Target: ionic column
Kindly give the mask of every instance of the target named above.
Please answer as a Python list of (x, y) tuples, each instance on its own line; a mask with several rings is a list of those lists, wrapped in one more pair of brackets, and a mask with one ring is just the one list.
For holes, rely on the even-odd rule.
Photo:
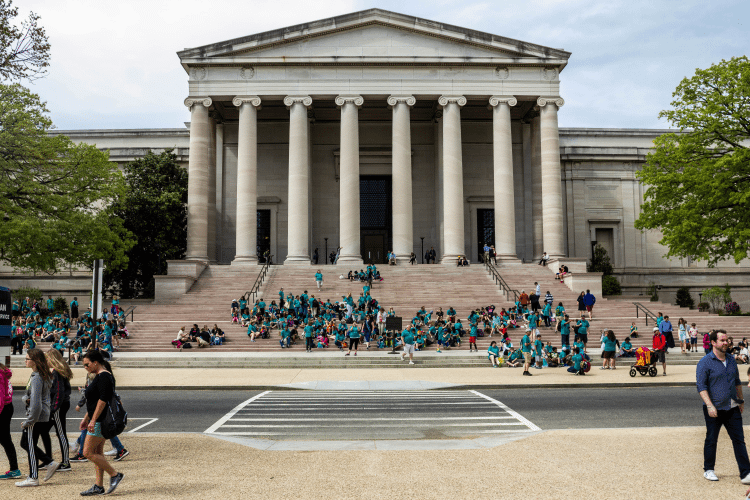
[(284, 102), (290, 112), (289, 157), (288, 218), (288, 252), (284, 264), (310, 264), (308, 212), (309, 188), (309, 162), (308, 123), (307, 108), (313, 103), (310, 96), (286, 96)]
[(441, 263), (455, 265), (458, 255), (465, 255), (464, 232), (464, 211), (461, 128), (460, 108), (466, 104), (466, 98), (462, 96), (441, 96), (437, 102), (443, 107), (443, 190), (444, 247)]
[(414, 105), (416, 101), (413, 96), (390, 96), (387, 101), (393, 112), (392, 135), (392, 207), (393, 251), (401, 262), (408, 262), (410, 255), (414, 250), (413, 239), (413, 206), (410, 119), (410, 107)]
[(489, 101), (493, 111), (493, 145), (494, 179), (495, 245), (497, 258), (503, 259), (517, 259), (515, 229), (515, 190), (513, 170), (513, 159), (511, 125), (510, 107), (517, 105), (517, 99), (512, 96), (492, 96)]
[(558, 110), (564, 103), (564, 99), (557, 97), (546, 98), (541, 96), (537, 101), (540, 109), (541, 166), (542, 188), (542, 201), (544, 249), (551, 258), (561, 257), (565, 255), (565, 248), (563, 232), (562, 188), (559, 143), (558, 119), (557, 114)]
[(232, 264), (257, 264), (257, 146), (257, 112), (262, 100), (257, 96), (237, 96), (232, 101), (239, 110), (237, 174), (237, 209), (236, 232), (236, 254)]
[(363, 103), (363, 99), (360, 95), (352, 96), (341, 95), (336, 97), (335, 102), (341, 109), (340, 150), (340, 239), (341, 253), (337, 264), (363, 263), (360, 248), (360, 199), (358, 109)]
[(188, 187), (188, 210), (186, 259), (208, 261), (208, 214), (209, 154), (208, 156), (210, 127), (209, 122), (208, 109), (212, 104), (211, 97), (187, 97), (184, 102), (191, 112), (188, 172), (189, 176)]
[(538, 261), (546, 249), (544, 248), (543, 227), (542, 181), (541, 167), (540, 117), (538, 115), (531, 118), (531, 182), (532, 190), (531, 194), (532, 216), (532, 228), (533, 246), (532, 259)]
[(216, 188), (217, 184), (216, 167), (216, 111), (209, 113), (209, 136), (208, 159), (208, 170), (209, 174), (208, 181), (208, 211), (207, 234), (207, 250), (209, 262), (217, 262), (216, 245), (216, 239), (217, 235), (216, 224)]

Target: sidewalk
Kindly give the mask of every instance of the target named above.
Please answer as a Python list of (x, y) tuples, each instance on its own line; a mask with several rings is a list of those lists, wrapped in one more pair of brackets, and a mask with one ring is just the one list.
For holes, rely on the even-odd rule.
[[(748, 487), (740, 483), (731, 444), (725, 432), (720, 434), (716, 466), (720, 482), (709, 482), (702, 477), (703, 438), (706, 430), (701, 427), (545, 431), (521, 440), (482, 450), (340, 451), (299, 452), (291, 451), (264, 451), (198, 434), (126, 434), (121, 436), (131, 455), (112, 465), (125, 476), (115, 495), (131, 499), (170, 499), (241, 498), (270, 500), (300, 498), (308, 500), (325, 499), (440, 499), (501, 498), (513, 500), (544, 499), (652, 500), (719, 499), (741, 500)], [(50, 481), (35, 488), (15, 488), (10, 480), (0, 485), (5, 497), (17, 500), (56, 500), (60, 498), (75, 498), (93, 483), (94, 467), (91, 463), (72, 464), (73, 471), (56, 474)]]
[[(482, 388), (486, 389), (593, 386), (608, 387), (637, 386), (695, 386), (695, 366), (685, 365), (667, 366), (667, 377), (661, 375), (661, 365), (657, 377), (636, 375), (630, 378), (628, 365), (623, 365), (615, 370), (601, 370), (595, 365), (586, 376), (575, 376), (563, 368), (531, 369), (532, 377), (522, 376), (522, 368), (417, 368), (404, 362), (403, 368), (367, 368), (345, 369), (306, 368), (302, 369), (275, 368), (215, 368), (211, 369), (191, 368), (113, 368), (119, 389), (175, 388), (182, 389), (336, 389), (381, 389), (388, 390), (451, 387)], [(19, 389), (25, 387), (30, 375), (30, 369), (13, 369), (12, 385)], [(84, 385), (85, 372), (82, 367), (74, 366), (72, 385)], [(741, 369), (741, 379), (745, 379), (744, 370)]]

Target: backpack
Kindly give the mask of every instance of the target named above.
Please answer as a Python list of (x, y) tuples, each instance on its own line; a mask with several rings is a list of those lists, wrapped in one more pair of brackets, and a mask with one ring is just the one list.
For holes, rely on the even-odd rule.
[(101, 430), (102, 436), (106, 439), (111, 439), (122, 433), (127, 425), (127, 413), (121, 403), (120, 397), (114, 390), (114, 377), (113, 379), (113, 395), (111, 399), (108, 403), (105, 409), (105, 418), (101, 426)]

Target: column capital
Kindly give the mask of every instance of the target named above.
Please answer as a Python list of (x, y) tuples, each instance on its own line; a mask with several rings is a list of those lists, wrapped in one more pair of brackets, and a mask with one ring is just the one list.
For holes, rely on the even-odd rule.
[(212, 99), (209, 97), (187, 97), (184, 101), (184, 105), (190, 110), (192, 110), (192, 106), (196, 104), (201, 104), (208, 109), (212, 104)]
[(504, 96), (494, 95), (490, 97), (489, 102), (490, 107), (495, 107), (501, 104), (506, 104), (511, 107), (516, 106), (518, 101), (514, 96)]
[(411, 95), (392, 95), (387, 98), (387, 102), (390, 107), (395, 107), (399, 103), (404, 103), (410, 107), (414, 106), (417, 100)]
[(261, 104), (261, 98), (258, 96), (235, 96), (232, 100), (233, 106), (239, 107), (243, 104), (248, 103), (257, 108), (260, 108)]
[(553, 96), (551, 97), (539, 97), (537, 100), (537, 104), (540, 108), (546, 105), (551, 103), (556, 104), (558, 108), (562, 107), (564, 104), (564, 99), (558, 96)]
[(445, 107), (450, 103), (454, 103), (461, 107), (466, 105), (467, 101), (466, 97), (458, 95), (442, 95), (438, 100), (438, 105)]
[(335, 98), (335, 102), (338, 107), (343, 107), (347, 103), (351, 103), (358, 107), (362, 106), (365, 100), (359, 95), (340, 95)]
[(312, 98), (309, 96), (286, 96), (283, 101), (287, 108), (291, 108), (293, 104), (297, 103), (301, 103), (306, 107), (310, 107), (312, 104)]

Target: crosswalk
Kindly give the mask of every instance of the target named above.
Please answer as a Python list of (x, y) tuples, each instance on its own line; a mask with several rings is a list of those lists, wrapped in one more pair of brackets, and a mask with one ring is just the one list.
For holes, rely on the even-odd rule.
[(208, 434), (251, 437), (276, 440), (372, 440), (395, 439), (453, 439), (538, 431), (540, 428), (502, 403), (478, 391), (265, 391), (245, 401), (226, 414), (204, 432)]

